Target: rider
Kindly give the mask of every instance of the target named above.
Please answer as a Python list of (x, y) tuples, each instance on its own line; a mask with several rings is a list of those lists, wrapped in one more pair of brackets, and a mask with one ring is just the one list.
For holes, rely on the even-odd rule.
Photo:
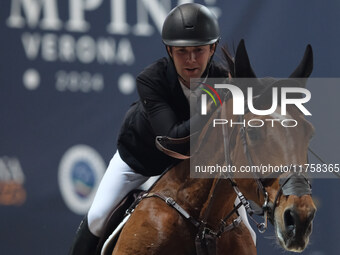
[[(96, 195), (89, 211), (79, 226), (70, 254), (94, 254), (99, 238), (103, 233), (103, 227), (110, 213), (126, 195), (127, 193), (141, 185), (151, 176), (159, 175), (178, 161), (166, 155), (158, 150), (155, 145), (155, 137), (161, 135), (176, 138), (188, 136), (190, 132), (190, 109), (188, 101), (190, 96), (190, 78), (211, 77), (228, 77), (228, 71), (219, 65), (212, 61), (220, 36), (217, 19), (209, 9), (202, 5), (194, 3), (188, 3), (176, 7), (168, 14), (163, 25), (162, 36), (169, 57), (160, 59), (145, 69), (136, 79), (139, 98), (130, 108), (126, 115), (118, 138), (117, 151), (111, 160), (97, 191)], [(197, 112), (191, 120), (199, 119)]]

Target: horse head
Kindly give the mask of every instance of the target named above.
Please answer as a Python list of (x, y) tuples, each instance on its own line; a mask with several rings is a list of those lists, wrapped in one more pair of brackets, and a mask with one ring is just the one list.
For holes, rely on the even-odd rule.
[[(312, 124), (306, 120), (303, 113), (294, 105), (287, 105), (287, 114), (282, 116), (280, 103), (277, 107), (276, 111), (268, 115), (257, 115), (247, 110), (242, 117), (232, 115), (233, 100), (229, 100), (223, 106), (224, 116), (232, 116), (234, 121), (248, 123), (245, 128), (238, 126), (228, 127), (230, 161), (240, 170), (243, 166), (243, 171), (234, 176), (235, 182), (247, 199), (254, 201), (273, 224), (278, 242), (285, 249), (289, 251), (300, 252), (305, 249), (309, 241), (309, 237), (312, 231), (312, 223), (316, 210), (311, 195), (311, 185), (305, 174), (309, 142), (314, 130)], [(272, 104), (272, 98), (267, 95), (271, 95), (273, 86), (280, 90), (284, 87), (304, 87), (307, 79), (313, 70), (313, 61), (312, 48), (308, 44), (303, 58), (299, 65), (287, 80), (277, 80), (270, 78), (258, 79), (252, 69), (244, 43), (242, 40), (239, 45), (234, 60), (226, 55), (233, 75), (235, 84), (242, 88), (249, 86), (249, 82), (245, 82), (236, 78), (251, 78), (255, 84), (256, 94), (253, 99), (253, 104), (258, 109), (268, 109)]]

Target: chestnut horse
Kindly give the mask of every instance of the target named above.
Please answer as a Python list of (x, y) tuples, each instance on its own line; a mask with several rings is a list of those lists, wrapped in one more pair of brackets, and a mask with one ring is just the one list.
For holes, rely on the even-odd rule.
[[(311, 187), (308, 180), (302, 175), (289, 172), (268, 178), (256, 175), (249, 178), (237, 178), (246, 176), (218, 176), (214, 178), (190, 178), (190, 159), (183, 161), (164, 174), (137, 206), (122, 230), (112, 255), (144, 255), (157, 254), (161, 255), (218, 254), (252, 255), (257, 253), (250, 232), (237, 215), (234, 204), (236, 197), (241, 202), (236, 206), (245, 206), (248, 213), (253, 214), (247, 199), (254, 201), (262, 210), (265, 219), (264, 224), (258, 224), (259, 230), (265, 230), (267, 217), (274, 226), (278, 243), (286, 250), (300, 252), (307, 246), (312, 229), (312, 222), (316, 209), (311, 197)], [(238, 121), (253, 119), (279, 119), (283, 117), (277, 111), (268, 116), (257, 116), (247, 111), (243, 116), (239, 117), (232, 114), (233, 99), (229, 99), (213, 113), (210, 120), (203, 130), (199, 138), (204, 140), (191, 159), (192, 165), (197, 160), (206, 164), (232, 165), (236, 167), (266, 164), (287, 166), (307, 164), (307, 152), (310, 138), (313, 132), (313, 127), (295, 106), (286, 107), (290, 119), (295, 119), (299, 124), (293, 128), (284, 128), (280, 125), (271, 126), (274, 122), (264, 121), (265, 125), (261, 128), (241, 127), (240, 125), (232, 127), (224, 125), (211, 131), (211, 122), (212, 118), (231, 119)], [(234, 77), (254, 77), (243, 41), (242, 40), (237, 49), (234, 61), (227, 57)], [(302, 61), (291, 77), (308, 77), (312, 70), (312, 49), (308, 46)], [(257, 100), (265, 110), (268, 103), (264, 96), (268, 89), (260, 93)], [(283, 86), (274, 81), (270, 86)], [(303, 86), (298, 81), (291, 86)], [(222, 139), (224, 144), (215, 147)], [(213, 146), (214, 150), (208, 150)]]

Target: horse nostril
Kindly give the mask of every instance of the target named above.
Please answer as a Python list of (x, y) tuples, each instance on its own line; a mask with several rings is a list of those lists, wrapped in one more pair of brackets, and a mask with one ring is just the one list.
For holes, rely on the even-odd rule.
[(308, 221), (310, 222), (314, 219), (316, 211), (314, 208), (313, 210), (311, 210), (308, 216)]
[(312, 231), (312, 223), (310, 223), (307, 228), (306, 231), (307, 234), (310, 234)]
[(295, 218), (294, 212), (290, 209), (287, 209), (284, 213), (284, 221), (286, 229), (288, 235), (292, 235), (295, 229), (296, 223), (294, 218)]

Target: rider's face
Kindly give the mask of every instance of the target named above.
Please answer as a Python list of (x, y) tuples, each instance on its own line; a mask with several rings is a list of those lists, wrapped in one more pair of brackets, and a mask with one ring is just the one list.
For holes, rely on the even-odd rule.
[(168, 46), (168, 50), (173, 59), (177, 73), (180, 75), (181, 79), (185, 86), (190, 87), (190, 78), (200, 78), (205, 70), (207, 66), (208, 62), (210, 58), (213, 54), (215, 50), (215, 44), (213, 45), (183, 47), (172, 46), (171, 49)]

